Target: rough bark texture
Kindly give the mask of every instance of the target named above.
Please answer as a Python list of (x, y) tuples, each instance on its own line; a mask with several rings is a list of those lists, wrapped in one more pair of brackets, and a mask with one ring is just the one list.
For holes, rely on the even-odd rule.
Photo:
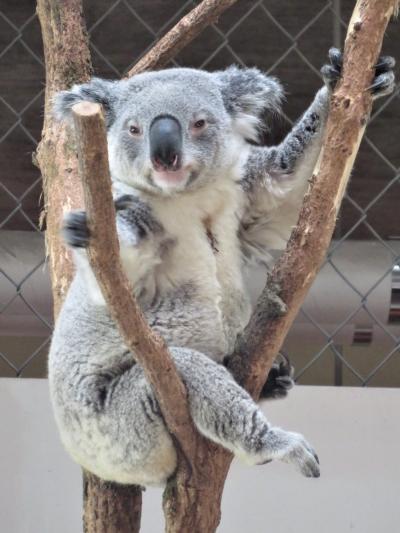
[(217, 21), (220, 15), (227, 9), (237, 2), (237, 0), (203, 0), (200, 5), (195, 8), (179, 21), (164, 37), (159, 40), (153, 48), (131, 68), (127, 75), (129, 77), (144, 71), (149, 70), (163, 68), (188, 44), (204, 30), (209, 25)]
[[(46, 68), (45, 116), (41, 140), (37, 152), (37, 159), (42, 173), (46, 221), (46, 246), (49, 259), (54, 306), (54, 315), (56, 319), (73, 275), (73, 266), (70, 254), (65, 247), (60, 237), (59, 229), (64, 212), (83, 207), (83, 193), (79, 176), (76, 149), (71, 133), (62, 124), (54, 121), (52, 114), (52, 97), (57, 91), (69, 88), (73, 83), (82, 83), (91, 79), (92, 69), (87, 35), (83, 17), (81, 0), (38, 0), (37, 9), (42, 31)], [(92, 533), (134, 533), (140, 529), (141, 492), (138, 488), (132, 487), (129, 499), (125, 487), (107, 485), (107, 490), (102, 483), (93, 476), (89, 480), (84, 476), (84, 515), (85, 531)], [(119, 514), (118, 527), (113, 529), (116, 514)]]
[(95, 476), (89, 473), (85, 473), (84, 490), (84, 506), (86, 510), (84, 517), (84, 533), (137, 533), (140, 529), (141, 510), (142, 498), (142, 488), (137, 486), (120, 485), (104, 482)]
[(37, 11), (41, 26), (46, 67), (45, 117), (42, 138), (37, 151), (37, 159), (42, 173), (45, 204), (46, 226), (46, 243), (50, 264), (50, 270), (54, 303), (54, 313), (56, 317), (66, 293), (73, 274), (73, 267), (70, 255), (62, 243), (59, 233), (60, 222), (65, 211), (82, 207), (82, 192), (77, 170), (76, 150), (65, 127), (54, 121), (51, 109), (52, 98), (56, 91), (68, 88), (74, 83), (86, 82), (92, 74), (92, 69), (87, 36), (82, 13), (82, 4), (80, 0), (38, 0)]

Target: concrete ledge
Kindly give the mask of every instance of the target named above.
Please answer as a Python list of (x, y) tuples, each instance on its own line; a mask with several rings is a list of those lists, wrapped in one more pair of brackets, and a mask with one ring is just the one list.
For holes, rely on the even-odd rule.
[[(318, 451), (321, 461), (322, 477), (317, 480), (303, 478), (288, 465), (278, 463), (252, 468), (235, 463), (229, 475), (223, 502), (223, 520), (218, 533), (260, 533), (267, 530), (276, 533), (340, 533), (348, 531), (360, 533), (398, 532), (400, 520), (400, 389), (381, 389), (298, 387), (291, 392), (287, 400), (264, 403), (264, 410), (272, 423), (304, 433)], [(14, 379), (0, 379), (0, 503), (1, 531), (5, 533), (78, 533), (81, 529), (81, 484), (80, 471), (63, 450), (59, 442), (50, 407), (46, 380)], [(160, 490), (150, 489), (144, 494), (143, 533), (163, 532)]]

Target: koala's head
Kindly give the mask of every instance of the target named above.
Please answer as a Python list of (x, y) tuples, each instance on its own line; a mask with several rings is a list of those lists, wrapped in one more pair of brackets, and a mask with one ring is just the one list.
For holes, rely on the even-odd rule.
[(84, 100), (102, 103), (107, 124), (110, 167), (113, 180), (124, 182), (134, 187), (158, 193), (169, 194), (197, 188), (218, 178), (223, 172), (237, 164), (244, 144), (258, 139), (261, 118), (269, 111), (273, 113), (279, 111), (282, 95), (281, 86), (275, 79), (265, 75), (256, 69), (240, 69), (231, 66), (228, 70), (211, 73), (198, 70), (182, 68), (143, 73), (126, 80), (110, 81), (95, 78), (87, 84), (73, 86), (69, 91), (60, 92), (55, 99), (55, 116), (62, 119), (68, 117), (74, 104)]

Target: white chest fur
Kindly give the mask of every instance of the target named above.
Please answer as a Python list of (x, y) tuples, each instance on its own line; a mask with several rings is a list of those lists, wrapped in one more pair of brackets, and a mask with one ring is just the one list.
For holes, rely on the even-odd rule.
[(237, 231), (243, 205), (243, 194), (241, 189), (230, 177), (219, 181), (192, 193), (188, 193), (171, 198), (158, 198), (147, 199), (152, 206), (153, 212), (175, 243), (172, 251), (155, 270), (156, 282), (161, 287), (171, 285), (178, 287), (187, 283), (194, 284), (196, 288), (196, 300), (202, 305), (217, 312), (221, 327), (228, 342), (227, 351), (234, 340), (237, 333), (245, 324), (248, 318), (249, 310), (247, 299), (244, 295), (240, 251)]

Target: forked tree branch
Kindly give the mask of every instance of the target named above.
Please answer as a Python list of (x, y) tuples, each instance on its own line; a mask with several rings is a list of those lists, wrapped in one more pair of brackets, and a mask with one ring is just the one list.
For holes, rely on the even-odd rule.
[[(301, 212), (298, 226), (293, 232), (286, 251), (274, 269), (250, 322), (238, 344), (231, 366), (239, 382), (256, 397), (268, 370), (323, 260), (330, 241), (340, 203), (370, 110), (371, 98), (367, 89), (373, 77), (373, 67), (376, 62), (387, 23), (397, 4), (395, 0), (359, 0), (350, 25), (344, 53), (343, 80), (334, 95), (319, 165), (315, 172)], [(121, 309), (119, 301), (115, 301), (112, 294), (115, 290), (114, 272), (107, 270), (101, 250), (101, 245), (95, 238), (90, 253), (96, 272), (102, 271), (99, 281), (114, 316), (127, 336), (128, 345), (146, 369), (148, 377), (154, 386), (169, 428), (175, 430), (189, 458), (196, 455), (194, 472), (201, 470), (203, 475), (196, 479), (181, 464), (177, 475), (168, 488), (165, 499), (168, 532), (194, 531), (208, 533), (214, 531), (219, 521), (219, 506), (225, 478), (231, 459), (229, 453), (198, 437), (189, 418), (185, 393), (169, 359), (164, 344), (155, 338), (125, 295)], [(86, 201), (93, 223), (100, 200), (102, 207), (100, 220), (114, 220), (113, 206), (108, 189), (108, 217), (104, 216), (103, 199), (93, 197), (97, 193), (88, 187)], [(170, 397), (166, 384), (169, 380), (153, 375), (158, 364), (164, 364), (172, 377), (174, 398)], [(278, 317), (273, 302), (278, 288), (280, 298), (288, 305), (288, 314)], [(130, 294), (125, 280), (118, 274), (120, 291)], [(175, 398), (181, 398), (184, 405), (177, 408), (178, 417), (174, 421)], [(135, 319), (134, 325), (127, 318), (127, 308)], [(167, 56), (160, 48), (159, 60), (164, 61)], [(118, 249), (113, 248), (113, 257), (119, 262)], [(108, 236), (116, 242), (115, 227)], [(54, 4), (57, 0), (39, 0), (44, 4)], [(149, 55), (149, 66), (157, 67)], [(90, 143), (81, 152), (87, 155)], [(94, 235), (98, 228), (96, 222), (93, 226)], [(111, 250), (107, 249), (107, 264)], [(136, 331), (137, 337), (132, 337), (132, 331)], [(96, 190), (99, 184), (97, 173)], [(177, 43), (173, 37), (171, 43)]]
[[(322, 150), (300, 213), (298, 224), (294, 229), (285, 252), (275, 266), (248, 325), (238, 343), (230, 367), (236, 378), (254, 397), (258, 397), (264, 380), (311, 285), (314, 280), (323, 261), (330, 243), (339, 209), (371, 110), (372, 98), (369, 88), (372, 82), (386, 27), (391, 16), (397, 12), (398, 0), (358, 0), (350, 22), (345, 43), (342, 78), (332, 97)], [(282, 315), (276, 302), (277, 294), (287, 307), (287, 313)]]

